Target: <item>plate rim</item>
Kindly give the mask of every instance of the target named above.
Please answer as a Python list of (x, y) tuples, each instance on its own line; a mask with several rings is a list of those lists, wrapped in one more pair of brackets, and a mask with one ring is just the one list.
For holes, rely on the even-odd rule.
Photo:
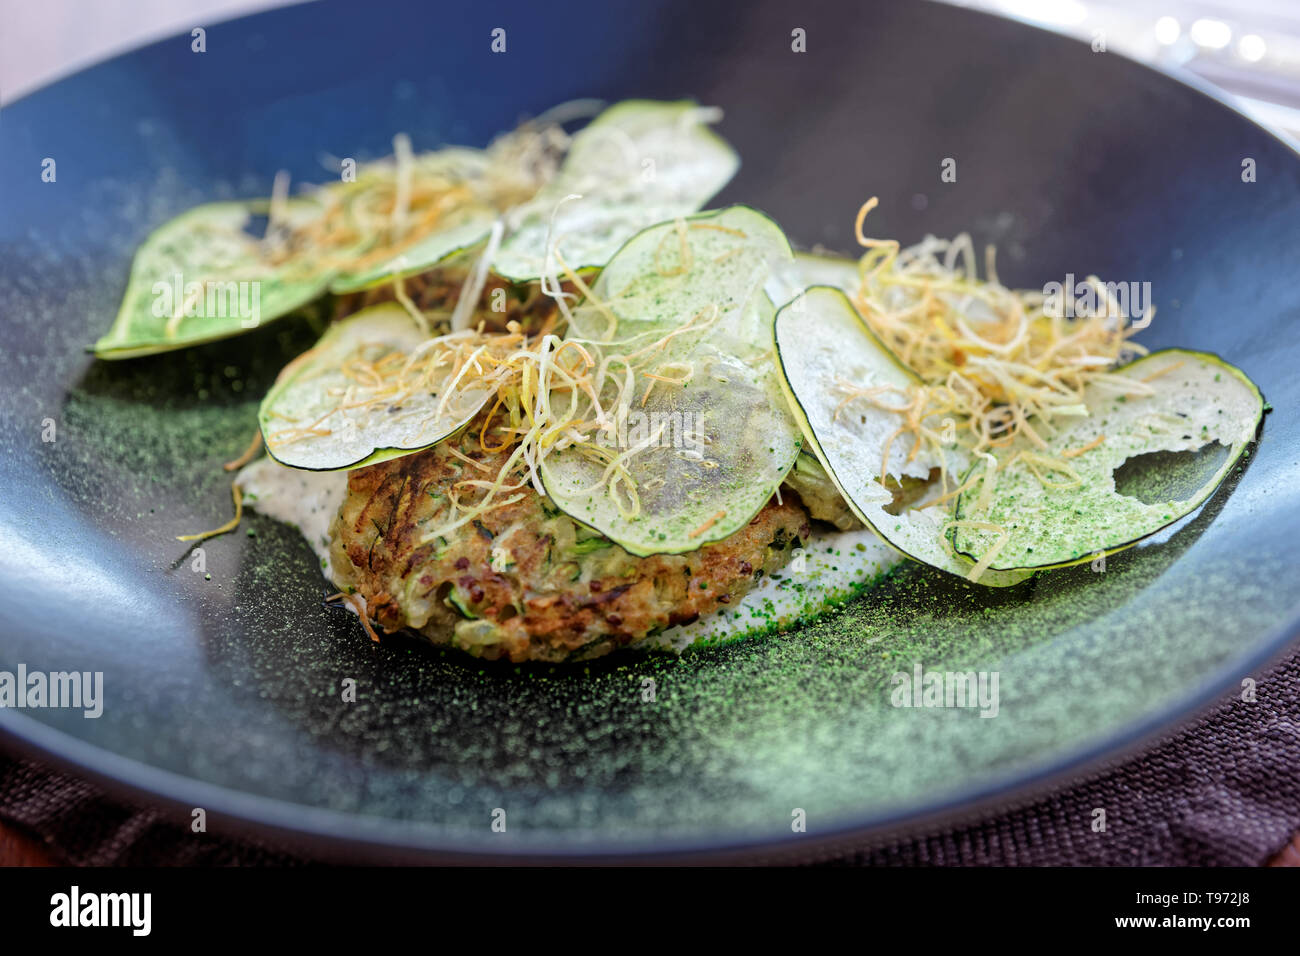
[(176, 821), (187, 818), (195, 806), (232, 825), (232, 836), (303, 848), (315, 856), (358, 862), (386, 863), (540, 865), (597, 863), (702, 864), (808, 860), (854, 849), (983, 816), (989, 811), (1027, 803), (1062, 785), (1083, 782), (1104, 767), (1132, 758), (1157, 739), (1175, 734), (1206, 714), (1241, 676), (1280, 664), (1289, 649), (1300, 648), (1300, 604), (1292, 604), (1290, 619), (1247, 655), (1229, 660), (1189, 692), (1176, 697), (1144, 718), (1085, 745), (997, 775), (971, 791), (948, 790), (929, 802), (890, 804), (868, 816), (821, 833), (784, 839), (726, 837), (719, 841), (648, 837), (638, 842), (587, 845), (543, 840), (497, 848), (460, 838), (430, 837), (418, 823), (310, 806), (238, 790), (160, 768), (89, 743), (14, 710), (0, 707), (0, 741), (10, 750), (79, 774), (132, 801), (158, 807)]

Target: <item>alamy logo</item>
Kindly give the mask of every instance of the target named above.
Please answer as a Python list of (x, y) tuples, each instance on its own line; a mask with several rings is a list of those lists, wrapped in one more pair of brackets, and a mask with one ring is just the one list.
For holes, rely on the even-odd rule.
[(56, 927), (131, 927), (134, 936), (148, 936), (151, 931), (151, 893), (82, 893), (77, 885), (73, 885), (68, 893), (56, 893), (51, 898), (50, 925)]
[(256, 328), (260, 323), (260, 281), (195, 281), (185, 282), (182, 273), (173, 273), (170, 282), (161, 280), (151, 286), (154, 297), (152, 312), (155, 317), (175, 320), (182, 317), (237, 318), (244, 329)]
[(103, 709), (103, 672), (29, 671), (25, 664), (19, 664), (16, 672), (0, 671), (0, 708), (61, 708), (82, 709), (85, 717), (93, 719), (101, 716)]
[(606, 447), (625, 449), (651, 447), (684, 449), (696, 457), (702, 457), (707, 443), (700, 428), (699, 416), (691, 412), (645, 411), (620, 409), (613, 423), (598, 433), (598, 442)]
[(891, 704), (895, 707), (937, 708), (942, 707), (980, 708), (980, 717), (996, 717), (999, 711), (999, 672), (967, 672), (925, 671), (918, 661), (911, 673), (899, 671), (892, 675)]
[(1129, 319), (1134, 328), (1143, 329), (1149, 326), (1153, 312), (1150, 281), (1102, 282), (1093, 277), (1077, 282), (1074, 273), (1067, 273), (1064, 282), (1049, 282), (1043, 286), (1044, 311), (1047, 315), (1058, 318), (1090, 318)]

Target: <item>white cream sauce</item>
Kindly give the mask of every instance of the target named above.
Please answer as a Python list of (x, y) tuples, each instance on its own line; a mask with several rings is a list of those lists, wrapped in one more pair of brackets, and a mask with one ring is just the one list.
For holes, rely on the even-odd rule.
[(244, 504), (252, 509), (298, 529), (319, 557), (323, 574), (331, 580), (329, 527), (347, 494), (347, 471), (310, 471), (292, 468), (280, 464), (268, 455), (244, 467), (235, 479), (244, 497)]
[(881, 574), (905, 560), (867, 528), (846, 532), (827, 527), (816, 529), (787, 566), (762, 580), (733, 605), (689, 624), (671, 628), (650, 640), (679, 651), (699, 640), (724, 641), (791, 627), (821, 615), (849, 599)]

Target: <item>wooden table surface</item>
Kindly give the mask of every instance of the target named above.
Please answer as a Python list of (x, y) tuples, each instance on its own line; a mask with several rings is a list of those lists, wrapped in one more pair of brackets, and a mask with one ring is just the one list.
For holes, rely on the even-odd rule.
[(60, 861), (39, 841), (17, 827), (0, 822), (0, 866), (50, 866), (59, 865)]

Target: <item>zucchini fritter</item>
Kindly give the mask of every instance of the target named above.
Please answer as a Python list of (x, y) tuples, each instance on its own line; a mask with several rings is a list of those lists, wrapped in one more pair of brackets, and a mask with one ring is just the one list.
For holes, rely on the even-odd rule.
[(364, 597), (370, 615), (388, 632), (410, 627), (437, 644), (452, 644), (481, 658), (552, 661), (593, 658), (714, 611), (736, 600), (766, 573), (779, 569), (810, 532), (809, 515), (794, 495), (770, 501), (748, 525), (730, 537), (686, 554), (636, 557), (557, 510), (528, 485), (497, 496), (499, 501), (519, 496), (514, 503), (491, 509), (446, 535), (427, 542), (424, 535), (448, 522), (452, 496), (459, 498), (463, 512), (482, 492), (456, 483), (469, 479), (492, 480), (510, 452), (485, 452), (479, 447), (477, 427), (472, 427), (428, 450), (350, 472), (347, 496), (331, 530), (333, 566), (337, 582)]

